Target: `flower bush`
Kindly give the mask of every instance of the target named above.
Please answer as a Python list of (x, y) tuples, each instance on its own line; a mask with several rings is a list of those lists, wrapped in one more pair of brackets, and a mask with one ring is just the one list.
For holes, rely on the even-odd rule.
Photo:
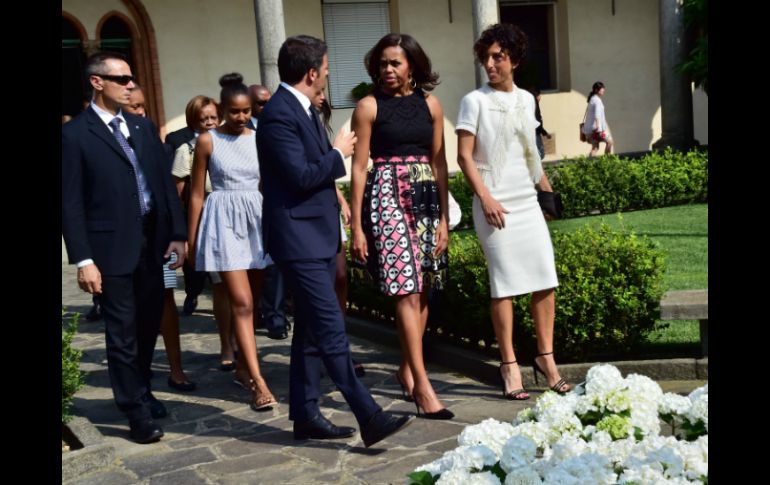
[[(437, 460), (419, 467), (409, 475), (409, 485), (477, 484), (518, 485), (673, 484), (708, 483), (708, 384), (696, 390), (686, 397), (663, 392), (657, 384), (646, 376), (631, 374), (624, 378), (614, 366), (603, 364), (590, 368), (585, 382), (564, 396), (550, 391), (540, 397), (532, 408), (521, 411), (511, 424), (490, 419), (463, 429), (458, 438), (459, 447), (446, 453)], [(662, 431), (661, 422), (669, 424)]]

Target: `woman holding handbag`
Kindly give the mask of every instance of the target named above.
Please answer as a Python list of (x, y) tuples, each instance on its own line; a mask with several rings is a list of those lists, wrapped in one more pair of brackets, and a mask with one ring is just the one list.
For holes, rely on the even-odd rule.
[(611, 154), (613, 149), (614, 144), (612, 136), (606, 121), (604, 106), (601, 98), (605, 93), (605, 85), (601, 82), (596, 81), (592, 86), (592, 90), (587, 99), (588, 104), (582, 131), (585, 136), (586, 140), (592, 147), (588, 157), (594, 157), (598, 152), (600, 143), (605, 141), (605, 154)]

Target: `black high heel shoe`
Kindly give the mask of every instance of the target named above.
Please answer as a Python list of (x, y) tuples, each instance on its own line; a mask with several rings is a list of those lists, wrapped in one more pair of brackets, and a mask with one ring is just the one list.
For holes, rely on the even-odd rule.
[(400, 386), (401, 388), (402, 393), (402, 397), (405, 401), (409, 402), (413, 402), (414, 400), (412, 394), (408, 393), (406, 386), (399, 376), (398, 372), (397, 371), (394, 375), (396, 380)]
[[(505, 392), (505, 380), (502, 373), (502, 369), (503, 365), (507, 365), (516, 364), (517, 362), (516, 360), (508, 362), (501, 362), (499, 366), (500, 374), (502, 382), (503, 388), (503, 397), (509, 400), (527, 400), (531, 397), (523, 387), (509, 392)], [(526, 398), (522, 396), (526, 394)]]
[(415, 398), (414, 402), (416, 406), (417, 410), (417, 417), (434, 420), (447, 420), (451, 419), (455, 416), (451, 411), (446, 408), (440, 410), (435, 412), (420, 412), (420, 406)]
[[(535, 377), (536, 385), (538, 382), (538, 371), (545, 377), (547, 382), (547, 376), (536, 361), (537, 357), (549, 355), (553, 354), (553, 351), (545, 353), (537, 354), (533, 360), (533, 369)], [(571, 389), (563, 390), (562, 391), (562, 387), (568, 383), (562, 378), (559, 381), (549, 388), (559, 394), (566, 394)]]

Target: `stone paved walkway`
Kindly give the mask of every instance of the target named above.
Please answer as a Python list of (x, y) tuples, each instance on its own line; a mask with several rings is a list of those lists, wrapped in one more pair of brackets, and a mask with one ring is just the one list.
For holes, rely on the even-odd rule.
[[(513, 402), (500, 399), (500, 390), (437, 366), (428, 365), (429, 375), (440, 398), (457, 416), (451, 421), (416, 420), (407, 428), (369, 449), (364, 448), (359, 433), (347, 440), (329, 441), (294, 441), (288, 416), (288, 375), (290, 340), (276, 341), (268, 339), (263, 330), (258, 330), (257, 340), (265, 379), (282, 405), (266, 413), (253, 412), (248, 405), (250, 393), (232, 384), (232, 374), (219, 371), (219, 342), (210, 297), (204, 292), (195, 315), (181, 318), (183, 361), (188, 377), (199, 385), (193, 393), (181, 393), (167, 387), (168, 367), (162, 339), (158, 339), (154, 362), (153, 392), (167, 407), (170, 416), (158, 421), (166, 432), (164, 438), (155, 444), (141, 445), (128, 441), (128, 424), (114, 404), (108, 378), (102, 322), (81, 322), (73, 344), (83, 351), (81, 369), (87, 372), (86, 386), (75, 395), (73, 414), (89, 419), (114, 449), (114, 459), (106, 466), (69, 480), (65, 484), (185, 484), (401, 484), (416, 466), (436, 459), (444, 452), (457, 446), (456, 437), (465, 425), (477, 423), (489, 417), (509, 421), (523, 408), (533, 404), (538, 392), (529, 401)], [(367, 375), (363, 380), (383, 408), (398, 413), (415, 413), (414, 405), (400, 399), (400, 388), (393, 376), (399, 361), (397, 349), (377, 345), (369, 341), (351, 337), (353, 356), (365, 365)], [(329, 379), (323, 378), (321, 409), (337, 425), (356, 425), (352, 413)], [(75, 282), (75, 268), (62, 263), (62, 303), (70, 311), (85, 314), (91, 306), (90, 296), (80, 291)], [(686, 382), (667, 386), (666, 390), (689, 391), (701, 382)], [(185, 292), (176, 291), (177, 304), (181, 308)]]

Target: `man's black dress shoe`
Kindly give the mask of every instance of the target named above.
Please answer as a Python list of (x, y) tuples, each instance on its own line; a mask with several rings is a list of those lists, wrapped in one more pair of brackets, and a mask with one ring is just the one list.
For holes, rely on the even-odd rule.
[(193, 391), (196, 389), (196, 383), (189, 381), (178, 382), (174, 381), (170, 376), (167, 382), (168, 386), (175, 389), (186, 392)]
[(163, 403), (153, 396), (149, 390), (142, 398), (143, 401), (149, 404), (151, 415), (153, 419), (158, 419), (163, 418), (167, 416), (167, 411)]
[(287, 338), (288, 338), (288, 334), (287, 330), (283, 329), (285, 330), (268, 331), (267, 336), (269, 338), (275, 340), (283, 340)]
[(188, 296), (184, 299), (182, 314), (184, 316), (190, 316), (196, 310), (198, 303), (197, 298), (192, 298)]
[(355, 428), (344, 426), (338, 427), (331, 422), (320, 413), (314, 418), (302, 423), (295, 421), (293, 427), (295, 440), (310, 439), (330, 439), (347, 438), (353, 436), (356, 432)]
[(147, 419), (130, 422), (130, 438), (134, 441), (141, 444), (151, 443), (160, 439), (164, 434), (163, 429), (151, 419)]
[(414, 415), (397, 416), (389, 412), (380, 410), (364, 425), (361, 428), (361, 435), (364, 443), (367, 448), (378, 442), (411, 423), (414, 419)]

